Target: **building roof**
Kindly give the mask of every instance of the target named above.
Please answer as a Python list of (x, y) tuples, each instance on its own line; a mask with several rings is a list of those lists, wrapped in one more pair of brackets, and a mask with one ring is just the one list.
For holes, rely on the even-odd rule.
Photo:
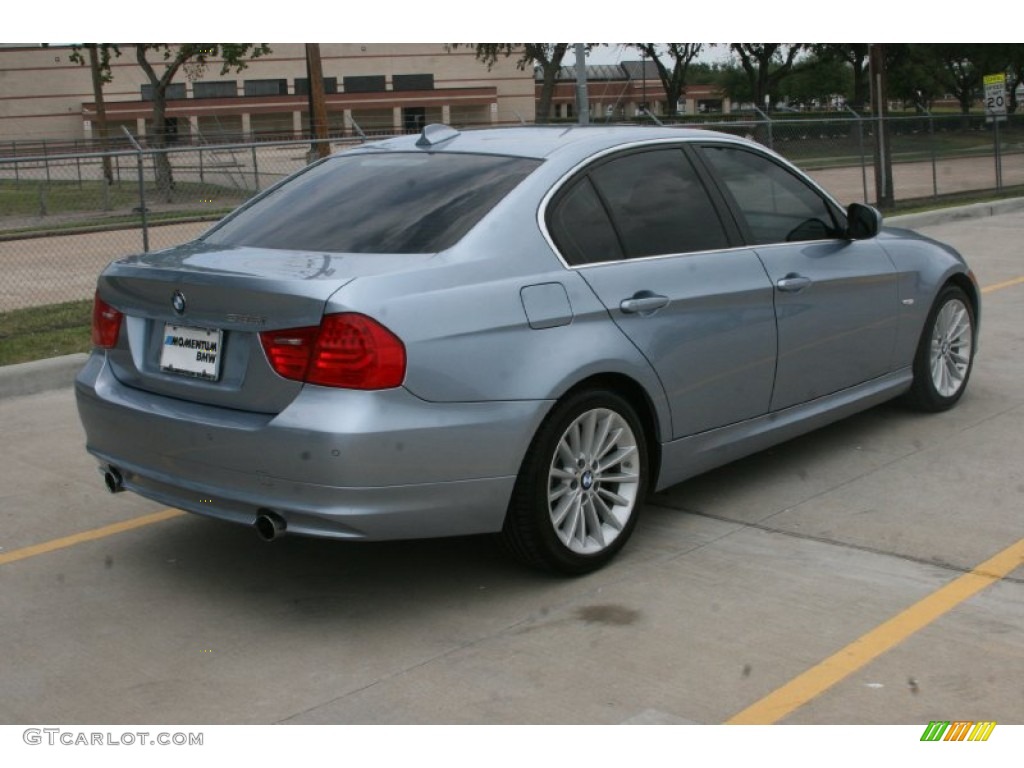
[[(659, 75), (656, 67), (651, 60), (644, 61), (626, 61), (616, 64), (586, 65), (587, 81), (624, 81), (645, 79), (643, 76), (646, 70), (646, 80), (659, 80)], [(561, 66), (556, 77), (556, 81), (575, 81), (577, 76), (575, 65)], [(535, 67), (535, 78), (538, 83), (543, 80), (543, 72), (541, 67)]]

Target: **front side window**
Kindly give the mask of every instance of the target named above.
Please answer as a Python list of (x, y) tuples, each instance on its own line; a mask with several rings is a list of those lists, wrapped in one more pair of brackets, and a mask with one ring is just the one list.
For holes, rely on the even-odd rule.
[(330, 252), (367, 253), (433, 253), (451, 247), (541, 162), (537, 160), (499, 156), (446, 153), (388, 153), (337, 156), (311, 167), (231, 217), (204, 238), (205, 242), (217, 245)]
[(804, 181), (769, 158), (741, 148), (718, 146), (702, 147), (702, 155), (714, 169), (725, 185), (746, 225), (754, 244), (765, 244), (825, 239), (841, 236), (842, 228), (828, 202), (815, 190)]

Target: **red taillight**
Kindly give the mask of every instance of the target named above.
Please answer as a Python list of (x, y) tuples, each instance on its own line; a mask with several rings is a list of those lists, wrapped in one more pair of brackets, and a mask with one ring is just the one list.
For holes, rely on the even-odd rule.
[(404, 379), (406, 364), (405, 348), (401, 341), (386, 328), (371, 318), (355, 313), (325, 315), (320, 326), (264, 332), (260, 334), (261, 343), (274, 370), (282, 377), (325, 386), (359, 389), (380, 389), (398, 387)]
[(123, 314), (102, 300), (97, 292), (94, 298), (94, 303), (92, 323), (92, 344), (99, 348), (112, 348), (116, 345), (120, 330)]

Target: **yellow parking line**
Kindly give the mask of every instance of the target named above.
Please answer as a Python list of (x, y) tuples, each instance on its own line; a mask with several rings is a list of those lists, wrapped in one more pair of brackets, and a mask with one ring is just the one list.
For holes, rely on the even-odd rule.
[(159, 512), (134, 518), (128, 520), (22, 548), (5, 553), (0, 553), (0, 565), (11, 563), (73, 546), (84, 542), (96, 540), (170, 519), (187, 513), (174, 509), (166, 509)]
[(1024, 276), (1020, 277), (984, 287), (980, 290), (984, 294), (990, 293), (999, 290), (1017, 285), (1024, 284)]
[(986, 587), (1000, 580), (1024, 564), (1024, 538), (1013, 545), (893, 617), (831, 656), (727, 720), (726, 724), (772, 724), (818, 696), (879, 656), (907, 639)]

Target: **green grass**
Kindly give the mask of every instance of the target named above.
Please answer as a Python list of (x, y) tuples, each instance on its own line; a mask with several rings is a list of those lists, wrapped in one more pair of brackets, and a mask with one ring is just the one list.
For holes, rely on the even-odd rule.
[[(47, 222), (28, 227), (0, 229), (0, 241), (19, 239), (31, 236), (44, 236), (52, 234), (72, 234), (124, 229), (136, 229), (142, 226), (140, 214), (118, 216), (114, 215), (85, 217), (59, 221)], [(151, 213), (146, 217), (148, 226), (208, 221), (217, 221), (231, 212), (233, 208), (212, 208), (199, 214), (188, 211), (175, 211)]]
[[(5, 180), (0, 183), (0, 207), (7, 216), (32, 216), (81, 211), (93, 212), (102, 208), (104, 203), (104, 183), (96, 181), (83, 183), (26, 179), (19, 181)], [(130, 208), (138, 205), (138, 188), (129, 184), (108, 186), (107, 199), (112, 210)]]
[(0, 365), (7, 365), (80, 352), (88, 352), (91, 348), (91, 334), (92, 300), (79, 301), (17, 310), (0, 313)]
[[(10, 179), (0, 180), (0, 234), (7, 236), (51, 232), (140, 226), (138, 185), (126, 182), (116, 183), (108, 187), (101, 181), (63, 181), (25, 178), (18, 181)], [(154, 189), (147, 188), (146, 195), (149, 222), (158, 222), (217, 219), (234, 209), (249, 196), (248, 192), (205, 183), (177, 182), (169, 200)]]

